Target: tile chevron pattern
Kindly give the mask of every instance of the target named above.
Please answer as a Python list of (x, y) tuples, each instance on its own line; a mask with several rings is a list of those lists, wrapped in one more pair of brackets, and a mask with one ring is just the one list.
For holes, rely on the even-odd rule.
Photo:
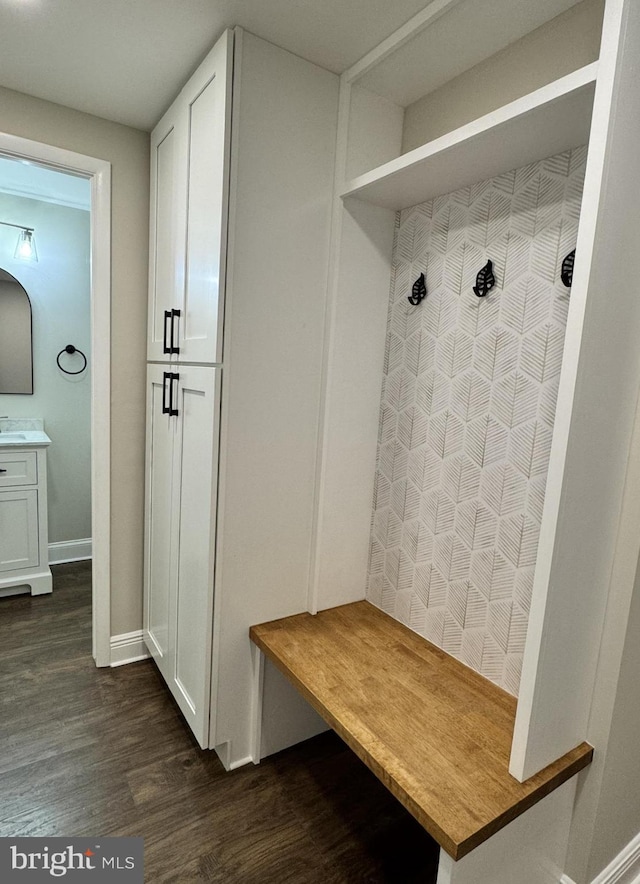
[[(401, 212), (397, 218), (381, 406), (368, 581), (368, 599), (512, 693), (518, 692), (561, 366), (569, 295), (559, 278), (560, 261), (575, 247), (587, 149), (577, 148)], [(497, 287), (481, 300), (472, 293), (476, 273), (489, 257), (493, 261)], [(428, 296), (417, 308), (405, 299), (419, 273), (425, 272)]]

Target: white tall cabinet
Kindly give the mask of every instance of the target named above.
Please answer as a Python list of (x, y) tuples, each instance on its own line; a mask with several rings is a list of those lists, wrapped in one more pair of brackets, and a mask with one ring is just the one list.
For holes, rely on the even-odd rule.
[[(237, 28), (225, 32), (153, 131), (151, 141), (151, 213), (146, 462), (144, 640), (201, 747), (215, 748), (228, 768), (257, 757), (252, 713), (254, 673), (248, 630), (251, 624), (306, 609), (310, 571), (325, 310), (338, 94), (338, 77)], [(267, 691), (276, 703), (298, 702), (274, 673), (266, 673)], [(311, 719), (303, 736), (319, 726)]]

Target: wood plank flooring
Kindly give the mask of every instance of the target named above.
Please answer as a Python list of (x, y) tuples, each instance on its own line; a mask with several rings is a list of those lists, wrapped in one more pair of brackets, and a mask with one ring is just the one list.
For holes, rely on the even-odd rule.
[(54, 594), (0, 599), (0, 836), (37, 835), (137, 835), (145, 838), (145, 880), (151, 884), (207, 882), (230, 884), (375, 884), (379, 882), (430, 884), (436, 880), (438, 846), (351, 752), (334, 733), (326, 734), (251, 766), (226, 774), (214, 753), (199, 750), (150, 660), (110, 670), (96, 670), (90, 652), (90, 569), (87, 562), (54, 567)]
[(304, 613), (250, 628), (251, 638), (411, 813), (454, 859), (458, 860), (591, 762), (594, 749), (584, 742), (522, 784), (508, 773), (516, 707), (515, 698), (364, 600), (319, 612), (316, 616)]

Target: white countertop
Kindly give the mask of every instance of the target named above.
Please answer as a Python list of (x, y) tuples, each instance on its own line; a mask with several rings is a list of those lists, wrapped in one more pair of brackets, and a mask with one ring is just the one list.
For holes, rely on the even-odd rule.
[(51, 444), (51, 440), (43, 430), (20, 430), (18, 431), (0, 431), (0, 449), (9, 447), (13, 448), (22, 447), (43, 447)]

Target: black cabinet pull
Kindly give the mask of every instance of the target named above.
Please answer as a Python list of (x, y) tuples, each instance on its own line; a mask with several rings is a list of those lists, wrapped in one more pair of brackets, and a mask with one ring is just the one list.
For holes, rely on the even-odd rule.
[[(171, 414), (171, 383), (172, 373), (168, 372), (163, 372), (163, 382), (162, 405), (162, 414)], [(169, 405), (167, 405), (167, 392), (169, 392)], [(169, 386), (166, 384), (169, 379)]]
[[(178, 416), (179, 412), (174, 403), (174, 381), (179, 383), (179, 374), (172, 372), (163, 372), (162, 415), (166, 414), (170, 416)], [(177, 386), (176, 391), (177, 394)]]
[(178, 390), (177, 385), (179, 381), (179, 374), (175, 373), (169, 373), (169, 391), (170, 389), (169, 398), (169, 416), (179, 416), (179, 411), (174, 402), (174, 390), (173, 383), (176, 382), (176, 395)]
[(171, 333), (173, 338), (173, 324), (172, 311), (166, 310), (164, 312), (163, 337), (163, 353), (168, 354), (172, 352), (171, 347), (168, 343), (167, 336), (167, 331), (168, 321), (171, 320), (172, 326), (172, 331)]
[(0, 469), (0, 473), (5, 473), (9, 471), (6, 469)]
[(181, 311), (178, 309), (171, 309), (171, 335), (170, 352), (173, 354), (180, 354), (179, 339), (179, 324), (174, 322), (177, 318), (179, 320), (181, 316)]

